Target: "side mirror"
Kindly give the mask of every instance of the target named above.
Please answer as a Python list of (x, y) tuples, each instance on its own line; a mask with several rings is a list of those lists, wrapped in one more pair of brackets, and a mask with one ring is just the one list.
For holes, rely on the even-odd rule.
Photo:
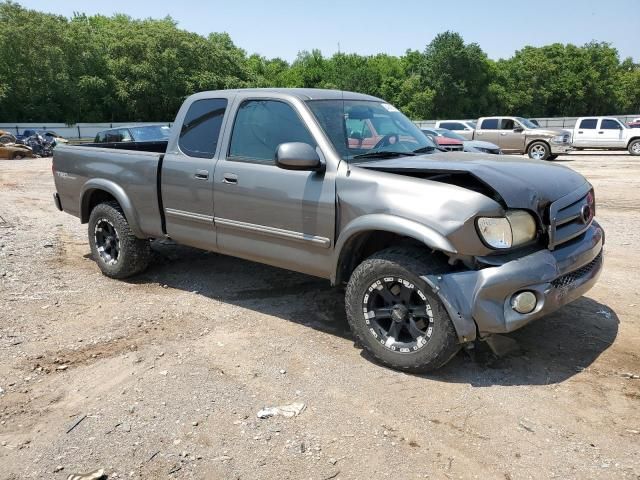
[(281, 143), (276, 150), (275, 159), (276, 165), (280, 168), (288, 170), (317, 171), (323, 171), (325, 167), (315, 149), (310, 145), (306, 143), (296, 142)]
[(514, 132), (519, 133), (524, 131), (524, 128), (521, 126), (516, 126), (513, 130)]

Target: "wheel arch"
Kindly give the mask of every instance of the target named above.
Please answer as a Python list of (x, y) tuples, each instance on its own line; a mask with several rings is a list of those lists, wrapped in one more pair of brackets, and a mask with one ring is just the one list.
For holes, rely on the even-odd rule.
[(629, 148), (632, 142), (637, 141), (635, 140), (640, 140), (640, 134), (629, 139), (629, 140), (627, 144), (627, 148)]
[(397, 243), (413, 243), (442, 253), (444, 255), (457, 253), (456, 249), (446, 237), (434, 229), (426, 225), (403, 218), (385, 214), (370, 214), (358, 218), (349, 223), (340, 234), (337, 240), (334, 253), (331, 283), (335, 286), (347, 281), (353, 271), (361, 261), (378, 251)]
[(104, 179), (91, 179), (83, 186), (80, 196), (80, 215), (81, 223), (87, 223), (92, 210), (97, 204), (114, 200), (119, 204), (130, 227), (135, 236), (141, 239), (145, 237), (139, 226), (139, 222), (133, 206), (129, 198), (124, 189), (112, 181)]
[(536, 142), (540, 142), (545, 144), (549, 150), (550, 155), (551, 153), (551, 147), (550, 143), (547, 139), (543, 138), (534, 138), (532, 139), (527, 141), (525, 148), (525, 152), (527, 155), (532, 144)]

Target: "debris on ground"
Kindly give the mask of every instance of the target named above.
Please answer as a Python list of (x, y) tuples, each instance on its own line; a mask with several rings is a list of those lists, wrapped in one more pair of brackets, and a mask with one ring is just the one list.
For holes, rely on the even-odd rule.
[(263, 419), (278, 415), (286, 417), (294, 417), (299, 415), (305, 410), (306, 406), (303, 402), (295, 402), (289, 405), (271, 407), (267, 407), (262, 409), (257, 413), (257, 417)]
[(70, 474), (67, 478), (67, 480), (97, 480), (102, 479), (105, 475), (105, 471), (101, 468), (88, 473)]

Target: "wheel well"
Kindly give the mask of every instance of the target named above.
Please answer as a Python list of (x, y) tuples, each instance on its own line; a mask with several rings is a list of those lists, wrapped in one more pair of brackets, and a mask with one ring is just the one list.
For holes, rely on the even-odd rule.
[[(404, 236), (391, 232), (379, 230), (373, 230), (359, 233), (351, 237), (343, 247), (340, 253), (336, 274), (335, 285), (339, 286), (348, 282), (351, 275), (358, 265), (375, 253), (391, 246), (404, 245), (409, 246), (413, 245), (419, 248), (429, 249), (426, 245), (420, 241), (410, 237)], [(438, 252), (443, 256), (443, 260), (449, 261), (444, 253)]]
[(118, 203), (115, 197), (111, 194), (103, 190), (95, 189), (85, 193), (82, 204), (81, 213), (81, 219), (82, 223), (87, 223), (92, 210), (99, 204), (107, 202), (114, 202)]
[(541, 139), (534, 139), (529, 142), (526, 147), (526, 153), (528, 153), (530, 148), (533, 143), (538, 142), (544, 143), (548, 148), (550, 153), (551, 151), (550, 143), (545, 140)]
[(633, 142), (637, 140), (640, 140), (640, 136), (636, 136), (638, 137), (632, 137), (629, 141), (627, 145), (628, 148), (629, 146), (632, 142)]

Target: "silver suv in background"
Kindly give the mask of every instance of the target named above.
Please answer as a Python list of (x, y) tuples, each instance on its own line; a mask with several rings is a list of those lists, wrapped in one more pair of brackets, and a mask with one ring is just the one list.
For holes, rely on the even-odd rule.
[(441, 120), (435, 122), (435, 128), (440, 128), (449, 130), (454, 132), (465, 138), (467, 140), (473, 140), (477, 122), (473, 120)]

